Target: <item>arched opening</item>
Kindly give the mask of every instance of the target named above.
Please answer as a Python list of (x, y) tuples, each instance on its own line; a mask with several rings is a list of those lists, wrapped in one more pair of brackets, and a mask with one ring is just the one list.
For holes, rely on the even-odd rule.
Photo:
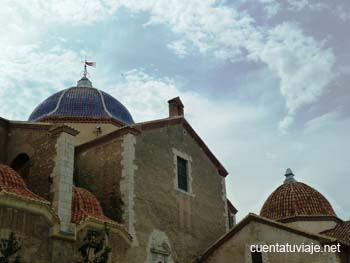
[(31, 164), (30, 159), (28, 155), (24, 153), (20, 153), (22, 154), (17, 155), (11, 163), (10, 165), (14, 170), (18, 172), (18, 173), (23, 179), (27, 179), (29, 176), (30, 168)]

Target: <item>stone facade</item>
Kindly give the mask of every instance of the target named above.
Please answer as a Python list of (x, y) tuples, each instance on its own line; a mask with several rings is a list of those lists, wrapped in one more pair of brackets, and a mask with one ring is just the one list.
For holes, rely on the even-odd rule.
[(50, 238), (49, 240), (50, 223), (44, 216), (13, 208), (12, 207), (0, 206), (0, 238), (7, 238), (9, 234), (14, 229), (16, 230), (15, 234), (21, 245), (25, 248), (20, 251), (20, 255), (24, 263), (28, 262), (32, 262), (31, 259), (35, 258), (37, 263), (46, 263), (50, 261)]
[[(134, 166), (138, 168), (134, 172), (134, 202), (133, 209), (137, 243), (129, 251), (129, 262), (156, 262), (147, 260), (150, 250), (150, 237), (155, 230), (164, 233), (171, 249), (169, 256), (175, 262), (194, 262), (196, 257), (215, 240), (226, 232), (226, 217), (223, 216), (226, 210), (226, 202), (222, 200), (223, 190), (222, 177), (203, 150), (187, 131), (181, 123), (143, 131), (140, 135), (136, 137)], [(173, 149), (185, 154), (191, 158), (191, 164), (192, 190), (190, 194), (177, 190), (174, 184), (175, 175), (174, 153)]]
[[(24, 262), (53, 263), (78, 262), (79, 248), (83, 243), (86, 232), (91, 229), (103, 230), (106, 225), (111, 231), (106, 241), (112, 249), (110, 263), (201, 263), (253, 262), (249, 245), (284, 243), (295, 244), (323, 244), (335, 242), (339, 239), (319, 235), (320, 231), (331, 230), (341, 221), (334, 213), (315, 221), (299, 219), (281, 223), (277, 219), (269, 220), (263, 217), (250, 215), (237, 225), (233, 226), (236, 210), (232, 204), (227, 201), (225, 176), (229, 174), (185, 119), (184, 107), (179, 97), (169, 101), (169, 118), (142, 123), (133, 123), (132, 117), (128, 123), (112, 118), (108, 120), (94, 116), (53, 116), (40, 123), (8, 121), (0, 118), (0, 163), (7, 164), (7, 173), (0, 173), (0, 237), (7, 237), (12, 230), (20, 240), (23, 248), (20, 252)], [(295, 262), (316, 262), (339, 263), (346, 260), (349, 244), (342, 242), (342, 253), (319, 253), (315, 254), (299, 253), (290, 254), (280, 253), (266, 253), (262, 254), (264, 263)], [(81, 95), (78, 91), (74, 96), (78, 107), (70, 107), (70, 103), (66, 104), (70, 113), (79, 113), (85, 98), (78, 99)], [(98, 113), (99, 97), (88, 111), (94, 110)], [(118, 102), (114, 101), (113, 108), (120, 109), (129, 114)], [(80, 87), (88, 95), (90, 87)], [(25, 166), (26, 170), (21, 170), (21, 160)], [(301, 211), (305, 207), (299, 204)], [(275, 209), (266, 209), (269, 213)]]
[[(159, 244), (167, 244), (168, 262), (193, 262), (206, 247), (226, 232), (228, 219), (224, 178), (219, 173), (217, 166), (209, 159), (207, 154), (187, 130), (182, 122), (143, 130), (137, 134), (128, 132), (114, 135), (107, 139), (81, 145), (76, 149), (75, 174), (75, 180), (76, 184), (89, 190), (99, 199), (106, 214), (111, 218), (125, 223), (132, 238), (132, 248), (128, 250), (128, 262), (148, 262), (156, 256), (151, 253), (157, 250), (150, 242), (156, 238)], [(190, 188), (188, 193), (177, 189), (176, 156), (190, 160), (189, 179)]]
[(28, 178), (24, 178), (29, 189), (35, 193), (43, 197), (48, 200), (52, 200), (52, 195), (50, 195), (50, 189), (52, 182), (50, 176), (52, 173), (55, 166), (55, 158), (57, 154), (56, 149), (57, 135), (51, 135), (49, 131), (50, 126), (44, 125), (33, 126), (29, 125), (10, 125), (9, 133), (7, 141), (8, 150), (6, 164), (11, 165), (12, 161), (20, 154), (26, 154), (30, 159), (30, 166)]
[(121, 164), (122, 160), (122, 138), (117, 138), (106, 143), (84, 150), (77, 149), (75, 167), (75, 175), (74, 180), (76, 184), (89, 190), (98, 198), (107, 216), (119, 222), (123, 222), (122, 217), (123, 205), (119, 188), (122, 172)]

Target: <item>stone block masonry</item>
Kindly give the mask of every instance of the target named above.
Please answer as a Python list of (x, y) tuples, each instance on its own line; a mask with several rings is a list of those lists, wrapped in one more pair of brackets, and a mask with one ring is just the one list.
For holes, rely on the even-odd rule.
[(51, 175), (52, 180), (52, 184), (51, 191), (53, 198), (52, 206), (56, 211), (61, 221), (61, 230), (65, 232), (72, 232), (71, 219), (72, 188), (73, 184), (74, 156), (74, 138), (72, 135), (65, 133), (61, 133), (57, 139), (56, 148), (57, 154), (55, 160), (55, 166)]

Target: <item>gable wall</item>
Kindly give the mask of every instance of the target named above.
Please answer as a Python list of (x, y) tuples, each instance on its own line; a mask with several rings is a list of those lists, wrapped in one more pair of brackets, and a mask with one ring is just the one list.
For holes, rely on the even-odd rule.
[[(247, 225), (213, 253), (204, 263), (227, 263), (229, 258), (231, 262), (251, 263), (250, 250), (250, 245), (257, 244), (299, 244), (320, 244), (319, 241), (293, 233), (274, 227), (256, 222), (251, 222)], [(341, 262), (337, 253), (315, 253), (311, 255), (308, 253), (275, 253), (263, 253), (263, 262), (275, 263), (280, 262), (297, 263), (302, 262), (317, 263), (328, 262), (326, 263)]]
[[(132, 224), (135, 229), (134, 246), (130, 251), (129, 262), (150, 262), (150, 242), (155, 242), (150, 236), (154, 233), (158, 233), (171, 248), (171, 256), (174, 262), (194, 262), (199, 253), (203, 251), (215, 240), (225, 233), (227, 225), (226, 197), (224, 195), (224, 178), (220, 176), (216, 168), (204, 152), (180, 124), (144, 131), (136, 137), (135, 148), (134, 174), (133, 201), (130, 211), (134, 214)], [(176, 163), (174, 157), (174, 149), (191, 158), (192, 195), (189, 195), (176, 190)], [(156, 242), (161, 244), (160, 240)]]

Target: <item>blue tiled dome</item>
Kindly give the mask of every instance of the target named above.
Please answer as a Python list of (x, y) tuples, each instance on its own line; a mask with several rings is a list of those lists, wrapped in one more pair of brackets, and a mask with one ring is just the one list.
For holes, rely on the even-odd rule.
[(134, 123), (131, 115), (124, 105), (110, 95), (104, 92), (92, 87), (91, 82), (86, 78), (82, 78), (76, 87), (72, 87), (58, 92), (54, 94), (42, 102), (32, 113), (29, 118), (29, 121), (39, 121), (44, 118), (50, 117), (51, 118), (58, 117), (107, 118), (113, 118), (126, 124), (130, 124)]

